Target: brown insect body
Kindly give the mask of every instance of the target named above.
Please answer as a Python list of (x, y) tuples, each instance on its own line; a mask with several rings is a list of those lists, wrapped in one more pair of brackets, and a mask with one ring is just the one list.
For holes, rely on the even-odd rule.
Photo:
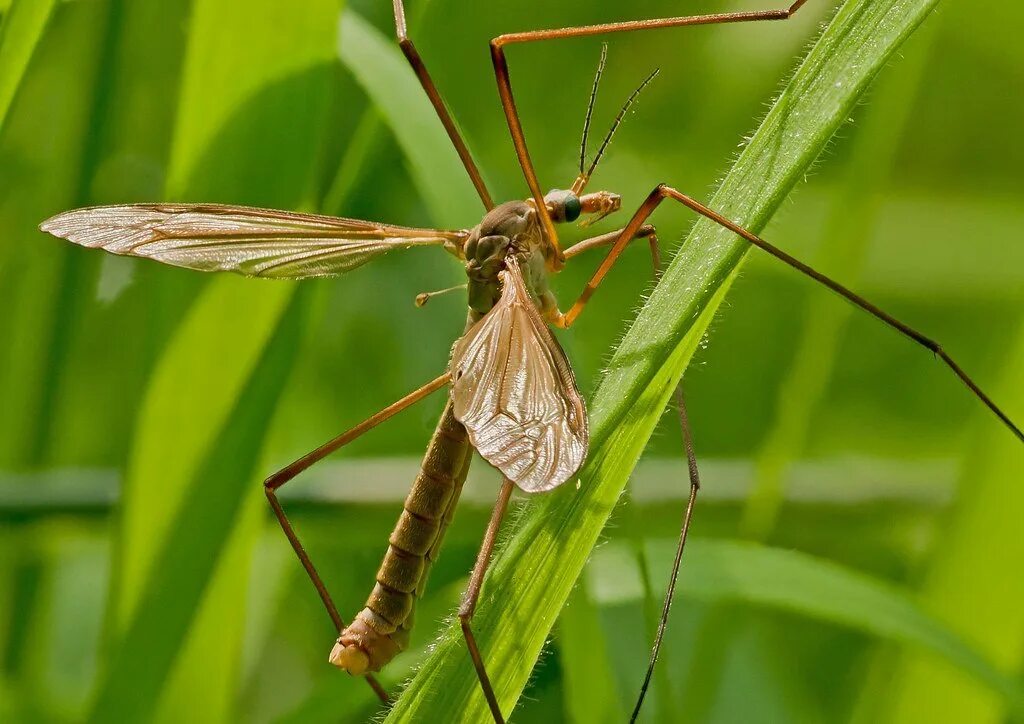
[[(567, 359), (546, 325), (561, 316), (547, 278), (562, 265), (557, 251), (545, 239), (533, 200), (507, 202), (490, 210), (473, 230), (437, 231), (340, 218), (217, 204), (139, 204), (75, 209), (43, 222), (41, 229), (81, 245), (204, 271), (227, 271), (268, 278), (306, 278), (344, 273), (390, 251), (417, 246), (441, 246), (465, 262), (470, 306), (465, 334), (453, 347), (449, 374), (451, 395), (397, 523), (368, 601), (351, 625), (344, 627), (330, 656), (331, 662), (355, 674), (378, 670), (407, 646), (417, 597), (421, 595), (468, 471), (470, 448), (474, 448), (510, 482), (529, 492), (553, 489), (567, 480), (580, 466), (587, 452), (587, 416)], [(267, 481), (274, 506), (273, 490), (352, 438), (344, 434)], [(546, 206), (564, 220), (610, 195), (604, 192), (584, 203), (568, 192), (552, 192)], [(294, 534), (282, 512), (274, 508), (287, 532)], [(565, 214), (566, 203), (576, 202), (574, 214)], [(308, 570), (322, 591), (322, 584), (310, 565)]]
[[(460, 421), (480, 384), (460, 388), (459, 350), (486, 326), (486, 316), (502, 303), (525, 310), (536, 334), (547, 333), (548, 358), (558, 358), (560, 379), (576, 387), (568, 364), (540, 316), (557, 310), (557, 303), (547, 283), (551, 259), (550, 247), (544, 243), (534, 206), (530, 202), (513, 201), (494, 207), (470, 233), (463, 248), (469, 285), (469, 312), (466, 335), (454, 345), (452, 399), (447, 404), (427, 450), (421, 468), (408, 495), (366, 605), (341, 633), (328, 660), (355, 675), (379, 670), (407, 647), (417, 599), (423, 594), (431, 565), (439, 550), (466, 477), (473, 447), (525, 490), (548, 489), (565, 481), (564, 472), (574, 473), (586, 452), (586, 414), (581, 402), (563, 406), (572, 409), (574, 424), (580, 427), (576, 454), (537, 465), (537, 455), (525, 457), (506, 444), (471, 443), (471, 434)], [(498, 345), (521, 363), (532, 356), (506, 341)], [(488, 418), (473, 427), (490, 430), (493, 426)], [(551, 474), (559, 462), (565, 470), (561, 476)], [(537, 483), (531, 483), (526, 471), (532, 468)], [(490, 459), (502, 453), (500, 461)], [(552, 434), (559, 432), (549, 424)]]

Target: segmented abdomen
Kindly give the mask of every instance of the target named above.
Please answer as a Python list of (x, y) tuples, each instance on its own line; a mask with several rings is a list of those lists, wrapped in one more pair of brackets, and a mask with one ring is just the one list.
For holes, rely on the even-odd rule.
[(364, 607), (349, 626), (342, 631), (331, 661), (354, 674), (378, 670), (407, 646), (416, 601), (423, 593), (430, 567), (437, 555), (446, 529), (451, 519), (469, 468), (470, 446), (466, 430), (455, 418), (449, 400), (428, 447), (423, 463), (404, 505), (404, 509), (390, 537), (388, 550), (377, 574), (377, 582)]

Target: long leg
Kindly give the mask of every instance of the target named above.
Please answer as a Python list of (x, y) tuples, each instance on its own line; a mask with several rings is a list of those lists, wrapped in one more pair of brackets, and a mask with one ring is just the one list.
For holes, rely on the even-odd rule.
[(696, 25), (703, 25), (757, 21), (785, 20), (793, 16), (808, 0), (796, 0), (787, 9), (723, 13), (599, 24), (575, 27), (504, 34), (492, 40), (490, 46), (499, 95), (518, 159), (532, 196), (539, 210), (545, 234), (555, 249), (560, 253), (556, 231), (543, 199), (543, 194), (527, 146), (522, 126), (515, 103), (504, 46), (548, 40)]
[[(687, 504), (685, 508), (676, 550), (653, 644), (643, 682), (629, 722), (635, 722), (644, 701), (658, 658), (667, 624), (696, 499), (700, 486), (700, 479), (681, 381), (673, 392), (673, 400), (679, 416), (685, 453), (687, 460), (690, 490)], [(630, 226), (617, 231), (583, 240), (565, 251), (567, 259), (579, 253), (598, 247), (616, 243), (629, 232)], [(660, 280), (662, 264), (655, 226), (643, 224), (628, 239), (648, 238), (655, 282)]]
[[(279, 523), (323, 603), (337, 631), (344, 629), (344, 623), (328, 591), (310, 558), (298, 538), (277, 497), (276, 491), (299, 474), (329, 455), (396, 414), (449, 383), (450, 374), (446, 373), (380, 411), (363, 422), (331, 440), (267, 478), (264, 483), (265, 494)], [(388, 703), (388, 695), (378, 681), (371, 675), (367, 675), (366, 680), (383, 702)]]
[(504, 720), (475, 638), (471, 628), (471, 624), (485, 575), (490, 563), (499, 528), (507, 508), (514, 484), (506, 478), (501, 488), (465, 593), (458, 613), (463, 634), (479, 680), (496, 724), (504, 724)]
[[(929, 349), (947, 364), (973, 393), (1020, 439), (1024, 440), (1020, 429), (990, 399), (938, 344), (843, 286), (684, 194), (664, 185), (659, 185), (648, 197), (626, 227), (617, 232), (618, 238), (609, 242), (611, 233), (585, 240), (567, 250), (566, 258), (582, 251), (612, 243), (612, 248), (572, 308), (563, 318), (564, 326), (569, 326), (578, 316), (595, 290), (628, 243), (642, 234), (649, 239), (656, 279), (660, 277), (660, 255), (653, 227), (643, 223), (664, 199), (671, 198), (721, 225), (790, 266), (834, 291), (912, 340)], [(653, 675), (665, 632), (700, 482), (681, 382), (673, 396), (678, 410), (689, 471), (690, 492), (683, 516), (682, 524), (654, 642), (641, 688), (630, 718), (631, 723), (636, 721)]]
[[(615, 244), (624, 229), (619, 229), (614, 231), (584, 239), (565, 250), (563, 258), (568, 259), (592, 249)], [(655, 234), (655, 227), (651, 225), (642, 225), (636, 232), (632, 239), (648, 238), (651, 242), (651, 247), (656, 269), (660, 263), (660, 257), (658, 253), (657, 240)]]
[(630, 718), (631, 723), (636, 721), (649, 686), (660, 651), (669, 616), (685, 546), (696, 500), (700, 487), (700, 479), (682, 387), (681, 381), (672, 395), (679, 415), (685, 452), (687, 459), (690, 488), (689, 496), (684, 512), (676, 550), (653, 644), (643, 682)]
[(662, 184), (652, 191), (623, 230), (603, 261), (569, 312), (563, 315), (560, 324), (566, 328), (571, 325), (627, 244), (633, 238), (649, 216), (666, 199), (672, 199), (722, 226), (796, 270), (833, 291), (911, 340), (931, 351), (949, 367), (970, 391), (983, 403), (1024, 443), (1024, 433), (967, 374), (938, 343), (909, 326), (842, 285), (681, 192)]
[(491, 210), (495, 205), (480, 172), (474, 161), (424, 63), (408, 34), (403, 0), (393, 0), (393, 5), (397, 39), (400, 47), (414, 71), (443, 125), (486, 209)]
[[(648, 664), (642, 684), (630, 718), (631, 724), (636, 721), (648, 690), (659, 655), (673, 599), (684, 550), (687, 539), (697, 495), (700, 488), (700, 478), (683, 391), (683, 384), (680, 380), (673, 394), (673, 398), (679, 417), (683, 443), (687, 461), (690, 489), (687, 503), (685, 507), (675, 554)], [(649, 237), (655, 281), (661, 280), (661, 258), (656, 236), (652, 233)]]

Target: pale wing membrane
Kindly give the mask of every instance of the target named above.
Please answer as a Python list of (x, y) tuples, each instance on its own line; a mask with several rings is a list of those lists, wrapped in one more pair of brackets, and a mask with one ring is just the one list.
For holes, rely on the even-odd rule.
[(586, 411), (567, 358), (532, 302), (517, 266), (513, 264), (502, 273), (503, 289), (501, 299), (488, 314), (454, 345), (451, 364), (454, 415), (467, 428), (472, 444), (483, 457), (526, 492), (550, 490), (572, 477), (583, 463), (589, 446)]
[(55, 216), (41, 224), (41, 230), (85, 247), (102, 249), (117, 254), (150, 258), (167, 264), (204, 271), (230, 271), (250, 276), (274, 278), (303, 278), (335, 275), (347, 272), (391, 250), (461, 240), (467, 232), (416, 229), (341, 218), (237, 206), (209, 204), (136, 204), (75, 209)]

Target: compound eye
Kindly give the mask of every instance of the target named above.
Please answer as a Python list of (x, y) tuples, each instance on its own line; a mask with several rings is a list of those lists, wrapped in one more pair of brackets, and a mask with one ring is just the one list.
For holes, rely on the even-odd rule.
[(564, 197), (564, 217), (567, 222), (573, 222), (580, 216), (582, 208), (580, 200), (575, 194), (570, 193), (566, 193)]

